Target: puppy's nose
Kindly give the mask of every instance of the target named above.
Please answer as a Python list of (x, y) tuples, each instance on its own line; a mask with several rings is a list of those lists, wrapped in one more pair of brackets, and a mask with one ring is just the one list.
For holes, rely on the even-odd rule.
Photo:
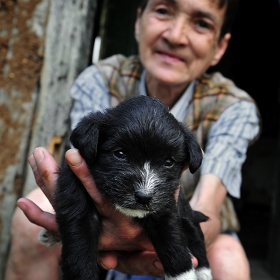
[(136, 201), (141, 204), (148, 204), (150, 201), (152, 197), (151, 195), (143, 192), (139, 190), (140, 191), (136, 191), (135, 194)]

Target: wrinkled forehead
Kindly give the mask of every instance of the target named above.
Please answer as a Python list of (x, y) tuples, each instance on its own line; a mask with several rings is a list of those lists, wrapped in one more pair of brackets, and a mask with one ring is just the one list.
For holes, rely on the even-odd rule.
[(182, 6), (190, 4), (194, 4), (198, 5), (202, 4), (203, 6), (208, 5), (217, 10), (226, 10), (227, 0), (142, 0), (140, 3), (139, 7), (142, 13), (145, 9), (146, 9), (147, 5), (163, 2), (171, 4), (179, 7), (180, 5)]
[(204, 18), (208, 19), (212, 21), (216, 27), (216, 30), (220, 32), (222, 36), (225, 35), (223, 28), (226, 28), (228, 33), (230, 24), (227, 23), (231, 16), (228, 15), (228, 4), (229, 0), (144, 0), (140, 6), (140, 13), (137, 15), (141, 18), (144, 14), (148, 13), (152, 13), (154, 9), (158, 8), (162, 5), (169, 7), (171, 10), (177, 14), (185, 14), (187, 18), (193, 19)]
[[(226, 0), (206, 0), (210, 3), (218, 5), (216, 6), (220, 8), (221, 8), (225, 6), (226, 4)], [(146, 5), (151, 2), (156, 0), (142, 0), (141, 2), (140, 0), (140, 5), (139, 5), (141, 9), (145, 9)], [(164, 1), (169, 2), (174, 4), (178, 3), (178, 0), (166, 0)], [(183, 2), (194, 1), (198, 2), (202, 0), (182, 0)]]

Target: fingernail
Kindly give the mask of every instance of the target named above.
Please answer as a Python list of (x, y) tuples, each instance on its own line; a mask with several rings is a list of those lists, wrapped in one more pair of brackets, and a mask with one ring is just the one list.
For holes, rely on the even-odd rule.
[(20, 201), (20, 198), (17, 202), (17, 206), (23, 211), (27, 210), (26, 209), (26, 208), (25, 204)]
[(100, 259), (99, 262), (98, 262), (101, 267), (106, 270), (110, 270), (111, 268), (106, 267)]
[(36, 162), (33, 155), (32, 155), (28, 158), (28, 162), (33, 171), (37, 170), (37, 167)]
[(154, 267), (159, 270), (163, 270), (163, 266), (161, 262), (159, 260), (155, 260), (153, 263)]
[(41, 162), (44, 158), (44, 153), (42, 148), (36, 148), (33, 153), (33, 155), (37, 164)]
[(106, 270), (109, 270), (114, 268), (115, 267), (110, 267), (104, 264), (102, 260), (102, 258), (98, 257), (97, 263), (98, 261), (99, 266)]
[(73, 167), (77, 167), (81, 165), (83, 162), (83, 161), (79, 152), (77, 149), (71, 149), (66, 152), (66, 159), (69, 164)]

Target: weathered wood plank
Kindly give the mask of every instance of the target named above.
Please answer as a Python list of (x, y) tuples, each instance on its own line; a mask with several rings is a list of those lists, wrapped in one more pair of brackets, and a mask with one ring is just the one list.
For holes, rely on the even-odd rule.
[[(66, 1), (61, 0), (52, 2), (47, 33), (44, 64), (42, 74), (40, 81), (40, 91), (39, 104), (35, 124), (33, 130), (32, 139), (29, 151), (31, 153), (34, 148), (38, 146), (43, 146), (47, 147), (50, 141), (53, 136), (65, 137), (68, 127), (68, 117), (71, 106), (71, 101), (69, 93), (71, 85), (77, 76), (89, 63), (92, 43), (92, 39), (94, 24), (94, 18), (97, 6), (97, 1), (82, 0), (72, 1)], [(29, 169), (24, 189), (24, 194), (26, 194), (36, 187), (32, 173)]]
[(17, 1), (6, 0), (1, 1), (0, 14), (0, 44), (1, 48), (0, 55), (0, 146), (2, 147), (0, 155), (0, 266), (0, 273), (3, 269), (9, 241), (9, 237), (10, 219), (14, 209), (15, 202), (21, 191), (22, 182), (25, 162), (25, 157), (36, 98), (36, 87), (41, 69), (43, 58), (44, 32), (49, 4), (50, 0), (41, 0)]
[(94, 19), (97, 1), (91, 0), (74, 0), (70, 1), (58, 0), (1, 0), (0, 11), (0, 146), (2, 147), (0, 157), (0, 279), (4, 268), (9, 241), (9, 234), (10, 222), (17, 198), (23, 193), (25, 194), (36, 186), (32, 175), (28, 172), (27, 179), (23, 187), (23, 182), (26, 175), (27, 155), (37, 146), (47, 146), (51, 138), (56, 135), (63, 137), (67, 131), (67, 125), (68, 115), (71, 105), (69, 94), (70, 87), (79, 72), (88, 65), (93, 31)]

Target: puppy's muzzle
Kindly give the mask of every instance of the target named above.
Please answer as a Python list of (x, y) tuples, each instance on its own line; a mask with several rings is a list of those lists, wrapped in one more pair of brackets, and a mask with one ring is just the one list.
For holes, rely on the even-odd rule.
[(152, 195), (150, 194), (148, 194), (140, 190), (136, 191), (135, 192), (135, 196), (136, 202), (142, 204), (142, 205), (146, 205), (151, 201), (152, 197)]

